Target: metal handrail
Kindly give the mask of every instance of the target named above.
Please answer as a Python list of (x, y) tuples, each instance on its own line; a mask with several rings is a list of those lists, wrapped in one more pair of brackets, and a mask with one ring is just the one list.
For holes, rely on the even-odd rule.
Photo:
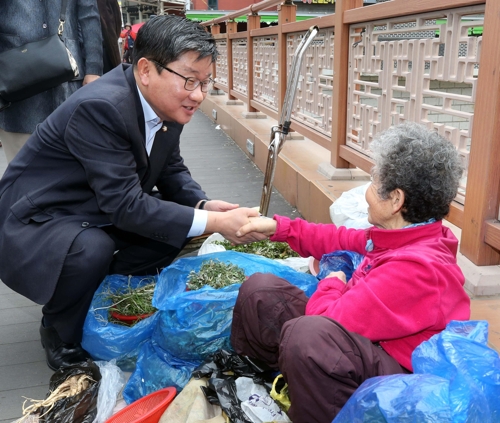
[(295, 96), (304, 52), (317, 34), (320, 29), (316, 26), (311, 26), (301, 41), (294, 54), (291, 69), (291, 76), (287, 82), (287, 86), (280, 118), (278, 125), (273, 127), (271, 131), (271, 137), (268, 154), (261, 201), (259, 210), (261, 214), (267, 216), (275, 172), (278, 156), (286, 140), (290, 128), (293, 103)]

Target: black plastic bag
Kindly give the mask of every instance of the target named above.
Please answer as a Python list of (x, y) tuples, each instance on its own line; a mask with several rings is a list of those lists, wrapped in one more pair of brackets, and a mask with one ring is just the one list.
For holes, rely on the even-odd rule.
[(220, 350), (214, 354), (197, 368), (193, 372), (193, 377), (197, 378), (208, 377), (208, 386), (201, 388), (205, 396), (210, 403), (220, 406), (233, 423), (246, 423), (251, 422), (241, 407), (241, 402), (237, 396), (235, 380), (240, 377), (246, 377), (251, 378), (257, 384), (263, 385), (270, 393), (276, 372), (263, 363), (251, 359), (225, 350)]
[(235, 377), (228, 377), (226, 378), (209, 378), (207, 387), (201, 387), (202, 390), (208, 401), (215, 405), (219, 405), (229, 418), (232, 423), (251, 423), (244, 412), (241, 407), (241, 402), (237, 396), (235, 381)]
[(69, 366), (63, 367), (56, 371), (52, 376), (50, 380), (48, 396), (59, 386), (72, 376), (86, 375), (93, 379), (89, 384), (88, 388), (76, 395), (61, 399), (55, 402), (52, 408), (48, 407), (41, 408), (38, 412), (40, 415), (40, 422), (49, 423), (92, 423), (97, 413), (97, 402), (101, 376), (98, 366), (90, 360)]

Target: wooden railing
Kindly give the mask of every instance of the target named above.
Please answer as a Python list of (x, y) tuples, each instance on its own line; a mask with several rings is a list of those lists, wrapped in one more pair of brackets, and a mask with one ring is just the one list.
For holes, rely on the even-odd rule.
[[(306, 52), (292, 115), (292, 129), (330, 151), (330, 165), (337, 169), (355, 166), (368, 172), (372, 166), (370, 143), (376, 133), (405, 120), (421, 122), (445, 136), (456, 146), (466, 167), (466, 173), (447, 219), (462, 229), (461, 252), (476, 265), (492, 265), (500, 262), (500, 99), (500, 0), (395, 0), (364, 7), (361, 0), (337, 0), (334, 14), (295, 23), (296, 7), (291, 1), (267, 0), (205, 23), (214, 35), (221, 55), (215, 67), (216, 88), (226, 92), (230, 99), (244, 101), (248, 113), (261, 112), (277, 120), (281, 112), (291, 60), (297, 44), (310, 26), (317, 25), (321, 31)], [(260, 29), (259, 11), (278, 5), (278, 25)], [(239, 33), (233, 18), (247, 15), (247, 30)], [(226, 22), (226, 33), (220, 34), (220, 22)]]

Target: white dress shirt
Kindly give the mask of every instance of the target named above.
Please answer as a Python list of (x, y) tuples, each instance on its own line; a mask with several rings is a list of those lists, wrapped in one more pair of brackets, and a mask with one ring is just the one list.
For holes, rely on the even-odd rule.
[[(156, 134), (163, 124), (162, 120), (158, 117), (154, 111), (144, 98), (138, 87), (139, 95), (144, 114), (145, 124), (145, 138), (146, 142), (145, 146), (148, 156), (150, 155), (154, 140)], [(194, 215), (193, 222), (187, 237), (192, 237), (202, 235), (204, 232), (207, 224), (208, 214), (206, 210), (194, 209)]]

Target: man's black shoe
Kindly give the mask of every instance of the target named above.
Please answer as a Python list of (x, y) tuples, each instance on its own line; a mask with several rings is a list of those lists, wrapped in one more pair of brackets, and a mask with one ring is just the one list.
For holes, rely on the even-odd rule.
[(68, 344), (63, 342), (53, 327), (44, 327), (42, 322), (40, 328), (41, 342), (46, 354), (47, 366), (53, 370), (57, 370), (61, 367), (86, 361), (87, 359), (91, 358), (87, 351), (84, 350), (79, 343), (73, 344)]

